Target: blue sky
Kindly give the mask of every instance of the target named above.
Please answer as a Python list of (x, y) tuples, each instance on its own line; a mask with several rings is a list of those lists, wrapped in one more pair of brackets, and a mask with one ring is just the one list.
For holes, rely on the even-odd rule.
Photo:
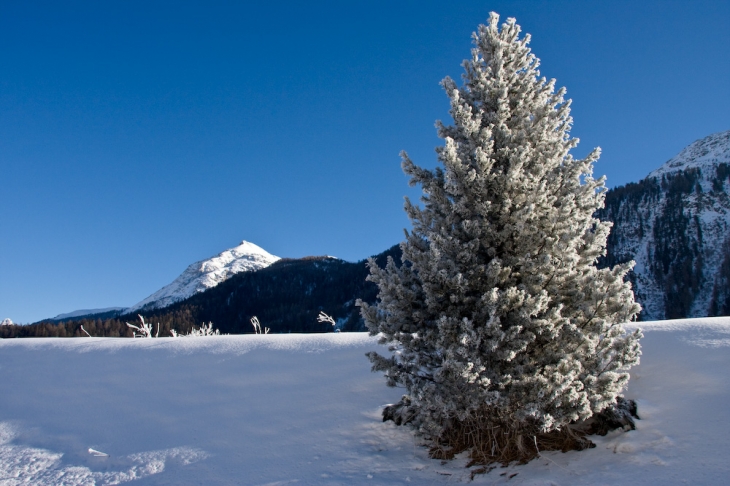
[(604, 152), (594, 171), (614, 186), (641, 179), (694, 140), (730, 128), (730, 2), (439, 1), (395, 2), (55, 2), (7, 1), (0, 6), (0, 316), (27, 323), (73, 309), (132, 305), (174, 279), (188, 264), (213, 255), (246, 239), (283, 258), (327, 254), (353, 261), (375, 254), (400, 241), (408, 221), (402, 209), (404, 195), (417, 196), (400, 170), (399, 150), (406, 150), (419, 165), (435, 166), (435, 119), (448, 120), (448, 101), (438, 84), (445, 75), (460, 78), (462, 60), (469, 56), (470, 35), (492, 10), (514, 18), (531, 35), (533, 52), (542, 60), (541, 73), (566, 88), (573, 101), (574, 135), (581, 139), (578, 157), (599, 145)]

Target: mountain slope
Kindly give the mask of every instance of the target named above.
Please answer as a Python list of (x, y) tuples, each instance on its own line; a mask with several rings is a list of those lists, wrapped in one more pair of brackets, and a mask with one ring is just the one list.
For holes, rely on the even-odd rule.
[(718, 165), (723, 163), (727, 164), (730, 163), (730, 130), (722, 132), (719, 132), (698, 140), (686, 147), (677, 155), (668, 161), (659, 168), (649, 174), (647, 177), (661, 178), (662, 175), (675, 173), (682, 170), (691, 169), (695, 169), (706, 170), (710, 172), (714, 171)]
[(602, 263), (610, 265), (634, 259), (637, 263), (631, 276), (637, 299), (643, 305), (642, 319), (666, 319), (724, 314), (723, 305), (727, 298), (727, 285), (722, 280), (722, 267), (726, 266), (726, 277), (730, 277), (730, 260), (728, 256), (730, 213), (730, 198), (728, 194), (730, 170), (730, 130), (708, 136), (691, 144), (642, 181), (613, 189), (607, 193), (605, 208), (597, 213), (600, 218), (612, 221), (614, 225), (608, 241), (607, 256)]
[(57, 315), (54, 317), (46, 320), (53, 321), (76, 320), (84, 317), (92, 317), (96, 318), (113, 317), (126, 311), (127, 309), (123, 307), (109, 307), (111, 308), (91, 309), (82, 309)]
[[(331, 324), (317, 322), (318, 312), (323, 311), (336, 319), (338, 329), (346, 331), (365, 330), (355, 300), (361, 299), (369, 303), (374, 302), (377, 294), (377, 286), (365, 280), (369, 273), (365, 260), (354, 263), (330, 257), (308, 257), (300, 259), (282, 259), (268, 267), (255, 272), (241, 273), (215, 287), (170, 306), (146, 313), (145, 318), (152, 323), (160, 322), (163, 330), (168, 325), (186, 333), (189, 327), (211, 321), (224, 333), (248, 333), (253, 331), (250, 319), (256, 315), (263, 326), (270, 328), (272, 333), (291, 332), (332, 332)], [(384, 266), (388, 255), (400, 262), (401, 251), (397, 245), (374, 257), (378, 265)]]
[(214, 257), (191, 264), (181, 275), (172, 282), (140, 302), (127, 309), (127, 313), (163, 308), (213, 287), (238, 273), (258, 270), (266, 267), (279, 260), (279, 257), (272, 255), (253, 243), (243, 241), (239, 246), (226, 250)]

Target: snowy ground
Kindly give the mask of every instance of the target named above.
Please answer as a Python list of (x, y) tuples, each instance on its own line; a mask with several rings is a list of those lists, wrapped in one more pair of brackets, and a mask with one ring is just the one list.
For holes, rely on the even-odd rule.
[[(464, 459), (445, 463), (429, 459), (408, 430), (380, 422), (380, 407), (399, 398), (399, 390), (386, 388), (382, 376), (370, 373), (365, 352), (378, 346), (365, 334), (227, 336), (193, 339), (122, 339), (100, 338), (0, 340), (0, 485), (30, 484), (43, 485), (117, 484), (132, 481), (136, 484), (435, 484), (470, 481)], [(473, 480), (478, 484), (723, 484), (730, 475), (730, 419), (730, 317), (645, 323), (642, 364), (634, 370), (627, 397), (637, 399), (641, 418), (635, 431), (594, 439), (598, 447), (584, 452), (548, 453), (527, 465), (496, 469)], [(96, 457), (89, 448), (109, 455)]]

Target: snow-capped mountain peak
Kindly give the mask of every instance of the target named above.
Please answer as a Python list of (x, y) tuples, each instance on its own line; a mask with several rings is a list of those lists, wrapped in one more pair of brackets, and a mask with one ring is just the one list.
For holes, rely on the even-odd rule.
[(281, 259), (269, 253), (260, 247), (250, 242), (242, 241), (240, 245), (224, 251), (213, 257), (192, 264), (174, 281), (128, 309), (127, 313), (147, 309), (162, 308), (187, 298), (197, 293), (213, 287), (226, 280), (237, 273), (262, 269)]
[(730, 130), (719, 132), (698, 140), (684, 148), (681, 152), (657, 169), (650, 173), (648, 177), (656, 177), (660, 179), (662, 175), (692, 168), (707, 169), (713, 170), (718, 164), (723, 163), (730, 164)]

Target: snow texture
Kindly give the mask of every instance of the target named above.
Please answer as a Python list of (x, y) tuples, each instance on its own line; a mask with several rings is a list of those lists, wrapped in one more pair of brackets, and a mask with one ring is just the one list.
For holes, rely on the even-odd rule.
[[(440, 484), (469, 482), (471, 471), (462, 457), (450, 462), (432, 461), (407, 428), (380, 421), (381, 406), (398, 400), (402, 391), (385, 387), (379, 374), (371, 373), (364, 352), (383, 348), (364, 333), (221, 336), (195, 339), (33, 338), (0, 341), (0, 485), (66, 485), (141, 484), (210, 485), (233, 484)], [(625, 396), (639, 401), (637, 430), (594, 438), (597, 448), (581, 452), (547, 453), (527, 465), (499, 468), (475, 477), (474, 484), (567, 485), (610, 484), (723, 484), (729, 475), (730, 423), (725, 418), (730, 396), (730, 317), (639, 323), (644, 331), (642, 363), (631, 370), (632, 378)], [(109, 455), (96, 457), (89, 449)]]
[(12, 320), (9, 318), (4, 318), (0, 323), (0, 325), (12, 325), (14, 324)]
[(214, 257), (191, 264), (179, 277), (169, 284), (140, 302), (127, 309), (126, 313), (163, 308), (210, 288), (214, 287), (237, 273), (262, 269), (279, 260), (279, 257), (272, 255), (253, 243), (243, 241), (240, 245), (225, 251)]

